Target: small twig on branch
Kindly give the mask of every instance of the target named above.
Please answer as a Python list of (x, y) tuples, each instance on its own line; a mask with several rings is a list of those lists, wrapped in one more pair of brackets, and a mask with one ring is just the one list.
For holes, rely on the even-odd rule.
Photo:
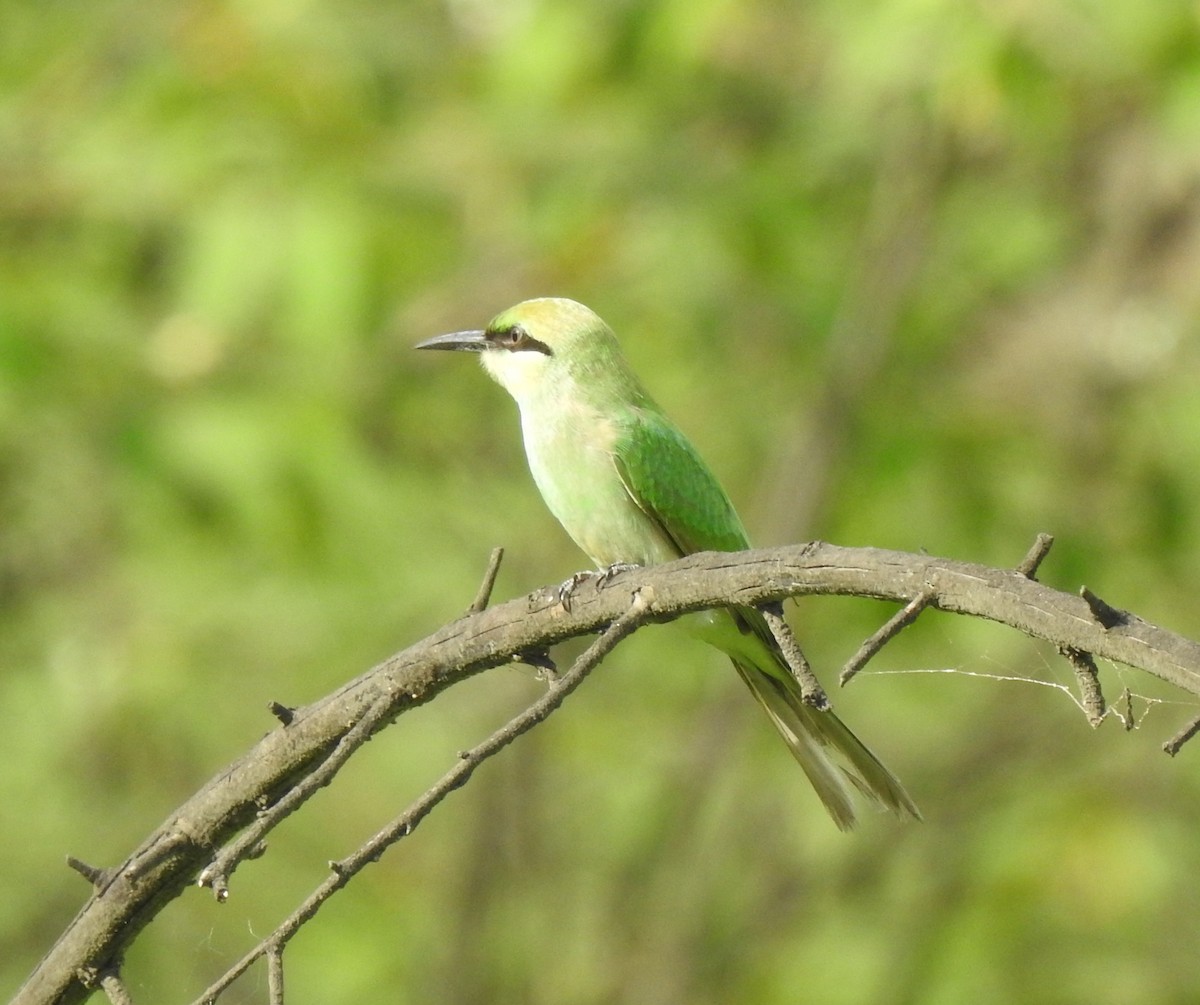
[(1086, 603), (1098, 623), (1105, 629), (1112, 629), (1128, 620), (1128, 614), (1111, 606), (1095, 594), (1087, 586), (1081, 586), (1079, 593)]
[(90, 882), (94, 888), (100, 889), (107, 881), (110, 875), (110, 870), (94, 867), (73, 856), (67, 856), (66, 864)]
[(842, 669), (839, 678), (840, 685), (844, 686), (893, 638), (902, 630), (914, 621), (925, 608), (936, 599), (937, 592), (932, 585), (928, 585), (914, 597), (863, 643)]
[(487, 609), (504, 554), (504, 548), (498, 546), (493, 549), (490, 556), (488, 565), (476, 596), (466, 613), (471, 615)]
[(1041, 563), (1050, 551), (1054, 541), (1054, 537), (1047, 533), (1039, 533), (1030, 549), (1014, 571), (1031, 580), (1036, 580), (1036, 573)]
[(1125, 708), (1124, 723), (1125, 732), (1131, 731), (1136, 728), (1137, 723), (1133, 706), (1133, 698), (1132, 691), (1126, 686), (1122, 692), (1122, 700)]
[(1090, 725), (1095, 728), (1101, 724), (1106, 714), (1106, 704), (1099, 681), (1098, 670), (1095, 660), (1089, 652), (1072, 647), (1060, 647), (1059, 652), (1070, 662), (1079, 686), (1081, 705)]
[(1162, 745), (1164, 750), (1168, 755), (1174, 757), (1182, 747), (1186, 743), (1200, 731), (1200, 715), (1189, 723), (1173, 737)]
[(636, 591), (628, 609), (601, 634), (579, 657), (568, 671), (551, 686), (541, 698), (473, 749), (464, 752), (457, 763), (431, 788), (350, 856), (330, 864), (331, 874), (274, 932), (248, 953), (197, 999), (194, 1005), (210, 1005), (261, 956), (280, 957), (285, 946), (301, 927), (315, 915), (324, 903), (368, 864), (379, 860), (388, 848), (413, 832), (419, 823), (452, 792), (465, 784), (478, 766), (553, 713), (610, 651), (649, 617), (652, 609), (650, 589)]
[(268, 993), (270, 1005), (284, 1005), (284, 974), (282, 952), (281, 948), (273, 948), (267, 954), (268, 980)]
[(98, 983), (112, 1005), (133, 1005), (133, 1000), (119, 974), (116, 970), (110, 970), (101, 976)]
[(282, 725), (287, 726), (294, 720), (295, 709), (284, 705), (277, 701), (271, 701), (268, 705), (269, 710)]
[(805, 703), (819, 710), (828, 710), (830, 706), (827, 694), (815, 675), (794, 634), (784, 618), (782, 603), (763, 604), (760, 609), (793, 674), (800, 685), (802, 697)]

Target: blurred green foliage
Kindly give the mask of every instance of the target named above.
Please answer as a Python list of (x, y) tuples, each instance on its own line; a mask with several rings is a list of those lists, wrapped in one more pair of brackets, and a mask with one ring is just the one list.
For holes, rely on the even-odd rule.
[[(498, 592), (506, 597), (561, 578), (582, 564), (528, 483), (511, 401), (463, 361), (410, 353), (419, 337), (479, 324), (530, 295), (573, 295), (609, 319), (652, 389), (719, 471), (760, 544), (820, 537), (1013, 565), (1040, 529), (1059, 536), (1042, 578), (1069, 590), (1085, 582), (1112, 602), (1196, 637), (1200, 628), (1200, 13), (1194, 3), (700, 0), (172, 3), (8, 3), (0, 36), (0, 700), (6, 724), (0, 768), (0, 987), (15, 988), (86, 895), (62, 856), (115, 863), (174, 806), (271, 726), (265, 702), (306, 703), (462, 610), (495, 543), (509, 549)], [(990, 627), (927, 615), (874, 670), (961, 670), (1015, 679), (865, 673), (837, 704), (907, 783), (928, 817), (919, 827), (872, 819), (850, 838), (836, 833), (741, 686), (716, 657), (653, 629), (630, 641), (558, 716), (495, 763), (323, 914), (289, 951), (289, 1002), (1152, 1003), (1193, 1000), (1200, 962), (1184, 921), (1200, 909), (1200, 773), (1192, 750), (1170, 763), (1157, 749), (1196, 705), (1110, 667), (1109, 696), (1131, 687), (1143, 729), (1090, 731), (1064, 692), (1020, 682), (1071, 683), (1056, 656)], [(137, 1000), (185, 1000), (278, 920), (322, 875), (473, 742), (541, 689), (529, 672), (497, 670), (403, 720), (238, 874), (227, 906), (190, 892), (143, 934), (127, 964)], [(806, 601), (792, 619), (826, 679), (888, 611), (877, 603)], [(231, 1001), (263, 1000), (253, 979)]]

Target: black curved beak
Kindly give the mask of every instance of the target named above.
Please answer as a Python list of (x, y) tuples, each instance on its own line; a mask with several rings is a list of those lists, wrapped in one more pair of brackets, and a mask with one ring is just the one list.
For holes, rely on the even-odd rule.
[(426, 349), (481, 352), (490, 346), (486, 336), (486, 332), (481, 330), (470, 330), (436, 336), (422, 341), (413, 346), (417, 349)]

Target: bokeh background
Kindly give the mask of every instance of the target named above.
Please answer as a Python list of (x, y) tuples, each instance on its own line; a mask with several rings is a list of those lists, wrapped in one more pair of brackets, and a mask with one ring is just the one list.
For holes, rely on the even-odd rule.
[[(513, 403), (468, 360), (410, 352), (421, 337), (474, 326), (530, 295), (569, 295), (596, 308), (618, 331), (635, 367), (724, 480), (758, 544), (822, 538), (1012, 566), (1041, 530), (1059, 538), (1041, 578), (1069, 591), (1085, 583), (1112, 602), (1195, 638), (1200, 617), (1200, 9), (1194, 1), (762, 0), (321, 1), (62, 2), (5, 5), (0, 55), (0, 989), (14, 989), (87, 895), (63, 856), (112, 865), (196, 788), (271, 727), (267, 701), (304, 704), (451, 618), (470, 601), (492, 545), (508, 548), (497, 596), (520, 596), (585, 564), (544, 510), (525, 471)], [(929, 614), (836, 700), (841, 713), (902, 776), (927, 816), (920, 826), (871, 817), (850, 837), (834, 830), (760, 712), (720, 658), (657, 627), (632, 638), (551, 721), (508, 751), (324, 911), (288, 950), (288, 1002), (758, 1003), (1189, 1002), (1200, 984), (1200, 752), (1168, 760), (1158, 747), (1198, 705), (1122, 668), (1104, 667), (1107, 690), (1139, 727), (1090, 729), (1070, 698), (1070, 673), (1054, 653), (992, 626)], [(543, 686), (530, 670), (491, 671), (401, 721), (273, 838), (269, 856), (242, 868), (224, 907), (195, 890), (171, 905), (131, 951), (126, 972), (137, 1001), (187, 1001), (280, 918), (343, 856)], [(889, 608), (869, 601), (809, 600), (790, 616), (827, 682)], [(257, 974), (228, 1000), (263, 1001)]]

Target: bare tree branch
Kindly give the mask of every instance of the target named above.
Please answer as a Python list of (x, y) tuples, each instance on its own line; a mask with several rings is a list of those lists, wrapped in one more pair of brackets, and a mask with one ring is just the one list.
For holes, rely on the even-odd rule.
[(358, 748), (363, 745), (378, 728), (388, 709), (388, 704), (381, 698), (376, 701), (338, 741), (332, 752), (301, 781), (267, 810), (263, 811), (237, 838), (227, 844), (201, 872), (197, 880), (198, 885), (211, 887), (218, 901), (223, 902), (228, 897), (228, 878), (240, 862), (257, 855), (266, 834), (310, 797), (316, 790), (328, 784), (340, 768)]
[(782, 603), (763, 604), (761, 609), (773, 635), (780, 647), (790, 668), (800, 684), (802, 695), (806, 703), (817, 709), (825, 710), (830, 707), (828, 696), (819, 682), (783, 614)]
[(463, 753), (454, 767), (412, 805), (347, 858), (329, 864), (333, 872), (274, 932), (248, 953), (197, 999), (195, 1005), (206, 1005), (214, 1000), (258, 959), (266, 955), (269, 961), (280, 960), (286, 944), (332, 895), (342, 888), (370, 862), (377, 861), (388, 848), (413, 832), (418, 824), (451, 792), (465, 784), (478, 766), (550, 715), (572, 693), (611, 650), (646, 619), (650, 606), (639, 591), (634, 597), (627, 611), (610, 626), (576, 661), (570, 670), (553, 684), (544, 696), (472, 750)]
[[(110, 871), (84, 867), (94, 893), (14, 998), (18, 1004), (81, 1002), (98, 984), (94, 976), (115, 973), (115, 964), (145, 925), (204, 870), (224, 881), (245, 849), (258, 847), (262, 834), (282, 818), (274, 808), (296, 809), (320, 784), (326, 784), (357, 742), (448, 687), (486, 669), (532, 654), (538, 658), (563, 639), (596, 632), (629, 616), (633, 597), (654, 598), (651, 607), (638, 616), (662, 621), (687, 612), (733, 604), (759, 607), (806, 595), (862, 596), (906, 604), (928, 592), (930, 608), (992, 620), (1059, 647), (1139, 668), (1193, 695), (1200, 695), (1200, 645), (1096, 600), (1054, 590), (1030, 578), (1038, 562), (1027, 559), (1018, 570), (1003, 570), (927, 556), (866, 548), (849, 549), (818, 542), (767, 550), (697, 554), (666, 565), (623, 572), (606, 582), (584, 583), (574, 592), (570, 611), (564, 610), (553, 587), (461, 618), (309, 706), (297, 708), (240, 759), (228, 766), (168, 817), (125, 862)], [(233, 856), (221, 849), (258, 819), (268, 820)], [(358, 861), (354, 856), (338, 864), (331, 882)]]

